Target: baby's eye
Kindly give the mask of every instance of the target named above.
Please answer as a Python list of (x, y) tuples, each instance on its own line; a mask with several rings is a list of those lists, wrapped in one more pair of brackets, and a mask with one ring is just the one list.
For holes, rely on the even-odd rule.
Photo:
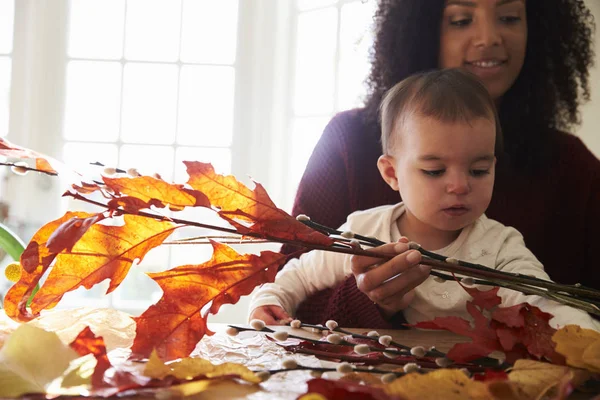
[(478, 169), (474, 170), (471, 170), (471, 175), (475, 177), (481, 177), (489, 174), (490, 173), (489, 169)]
[(438, 177), (442, 175), (445, 171), (444, 169), (439, 169), (437, 170), (422, 170), (423, 173), (428, 176), (434, 177)]

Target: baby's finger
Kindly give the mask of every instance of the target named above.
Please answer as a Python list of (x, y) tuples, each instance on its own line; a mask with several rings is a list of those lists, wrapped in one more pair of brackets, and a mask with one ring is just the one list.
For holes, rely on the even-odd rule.
[(403, 273), (418, 264), (422, 258), (421, 254), (415, 250), (411, 250), (397, 256), (390, 260), (378, 266), (358, 275), (355, 274), (358, 288), (365, 293), (367, 293), (382, 285), (386, 281), (394, 277), (399, 274)]
[(278, 325), (280, 324), (278, 320), (274, 318), (271, 311), (268, 306), (264, 306), (255, 309), (250, 315), (249, 320), (258, 319), (263, 321), (267, 325)]
[[(380, 258), (363, 256), (353, 255), (351, 258), (351, 267), (352, 271), (355, 275), (369, 271), (372, 267), (374, 265), (383, 263), (385, 260)], [(372, 251), (376, 251), (380, 253), (386, 253), (392, 255), (399, 254), (404, 252), (408, 250), (408, 244), (402, 242), (400, 243), (391, 243), (387, 244), (371, 249)]]
[(269, 310), (270, 310), (272, 316), (281, 324), (285, 324), (290, 323), (292, 319), (289, 315), (282, 307), (276, 306), (269, 306)]
[(425, 281), (428, 277), (431, 270), (431, 266), (422, 265), (418, 265), (407, 270), (403, 273), (391, 279), (368, 293), (368, 296), (375, 302), (379, 304), (390, 304), (390, 300), (392, 303), (402, 297)]

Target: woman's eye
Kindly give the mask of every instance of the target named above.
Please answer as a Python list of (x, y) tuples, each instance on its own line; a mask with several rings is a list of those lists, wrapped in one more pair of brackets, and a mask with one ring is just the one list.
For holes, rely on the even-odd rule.
[(423, 173), (428, 176), (435, 177), (441, 176), (445, 171), (446, 170), (441, 169), (439, 170), (422, 170)]
[(470, 18), (460, 18), (456, 19), (452, 19), (449, 21), (450, 25), (458, 27), (464, 27), (468, 25), (472, 22), (472, 19)]
[(481, 170), (477, 169), (479, 170), (473, 170), (471, 171), (471, 175), (475, 177), (481, 177), (489, 174), (490, 173), (489, 169)]
[(501, 22), (508, 24), (514, 24), (519, 22), (520, 20), (521, 22), (521, 17), (517, 16), (502, 16), (499, 18)]

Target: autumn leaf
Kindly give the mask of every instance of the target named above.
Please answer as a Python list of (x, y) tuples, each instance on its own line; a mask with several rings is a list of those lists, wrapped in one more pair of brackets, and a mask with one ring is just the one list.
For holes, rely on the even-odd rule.
[(105, 371), (112, 366), (108, 358), (106, 348), (103, 339), (100, 337), (96, 337), (89, 327), (86, 327), (69, 346), (81, 356), (92, 354), (97, 361), (97, 363), (92, 376), (92, 385), (95, 387), (101, 387), (105, 385), (103, 380)]
[[(269, 197), (263, 186), (257, 183), (255, 189), (251, 190), (231, 176), (224, 176), (215, 173), (211, 164), (198, 162), (184, 161), (189, 177), (188, 184), (193, 188), (206, 194), (212, 205), (220, 209), (219, 215), (235, 226), (241, 234), (258, 233), (267, 237), (308, 242), (327, 246), (333, 243), (332, 239), (306, 226), (276, 206)], [(247, 226), (241, 223), (252, 224)]]
[(281, 254), (263, 250), (260, 255), (240, 255), (231, 248), (223, 244), (211, 242), (214, 250), (211, 260), (199, 265), (184, 265), (164, 272), (148, 274), (163, 290), (163, 297), (136, 319), (137, 325), (136, 336), (132, 349), (134, 355), (140, 357), (148, 357), (155, 348), (160, 358), (167, 361), (188, 356), (192, 351), (199, 340), (206, 334), (212, 334), (206, 326), (206, 315), (201, 315), (200, 310), (212, 301), (209, 313), (216, 313), (222, 304), (235, 304), (241, 296), (249, 294), (257, 285), (274, 280), (278, 267), (285, 262), (286, 257)]
[(469, 379), (462, 371), (455, 369), (441, 369), (425, 374), (411, 373), (399, 378), (384, 386), (385, 393), (401, 396), (406, 399), (436, 399), (458, 400), (467, 399), (491, 399), (486, 384)]
[(332, 380), (317, 378), (307, 381), (308, 388), (307, 393), (299, 398), (302, 399), (312, 399), (311, 395), (317, 394), (328, 400), (340, 399), (349, 400), (402, 400), (402, 397), (388, 395), (380, 388), (360, 384), (354, 382), (339, 380)]
[(185, 188), (182, 184), (172, 184), (160, 179), (148, 176), (140, 176), (132, 178), (117, 178), (103, 177), (106, 187), (112, 190), (117, 198), (111, 201), (113, 205), (117, 204), (130, 211), (138, 210), (152, 206), (159, 208), (163, 208), (167, 207), (173, 211), (178, 211), (188, 207), (196, 207), (198, 206), (210, 208), (211, 204), (206, 195), (199, 191)]
[(582, 328), (576, 325), (567, 325), (554, 333), (552, 340), (556, 345), (556, 351), (564, 356), (568, 365), (578, 368), (587, 369), (596, 373), (600, 373), (600, 333), (593, 330)]
[(477, 306), (484, 310), (491, 310), (495, 307), (501, 304), (502, 300), (500, 296), (498, 295), (499, 287), (495, 287), (489, 290), (481, 290), (475, 287), (467, 287), (457, 280), (464, 290), (467, 291), (472, 298), (472, 303)]
[(35, 168), (41, 171), (53, 174), (57, 173), (50, 164), (50, 162), (57, 163), (57, 161), (45, 155), (19, 146), (11, 143), (4, 139), (0, 138), (0, 155), (13, 158), (24, 159), (34, 159), (36, 164)]
[(4, 306), (6, 314), (12, 319), (25, 322), (35, 317), (26, 308), (27, 302), (33, 290), (58, 254), (53, 252), (47, 247), (47, 242), (58, 229), (65, 223), (75, 218), (81, 219), (92, 218), (97, 214), (78, 212), (67, 212), (64, 216), (46, 224), (35, 233), (20, 258), (20, 263), (23, 269), (19, 281), (14, 284), (9, 290), (4, 299)]

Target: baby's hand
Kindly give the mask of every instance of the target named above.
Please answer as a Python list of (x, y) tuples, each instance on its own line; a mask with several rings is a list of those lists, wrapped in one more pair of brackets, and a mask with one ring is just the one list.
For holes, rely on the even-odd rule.
[(263, 321), (267, 325), (283, 325), (287, 324), (293, 320), (288, 314), (282, 307), (274, 305), (268, 305), (255, 308), (249, 316), (249, 320), (258, 319)]

